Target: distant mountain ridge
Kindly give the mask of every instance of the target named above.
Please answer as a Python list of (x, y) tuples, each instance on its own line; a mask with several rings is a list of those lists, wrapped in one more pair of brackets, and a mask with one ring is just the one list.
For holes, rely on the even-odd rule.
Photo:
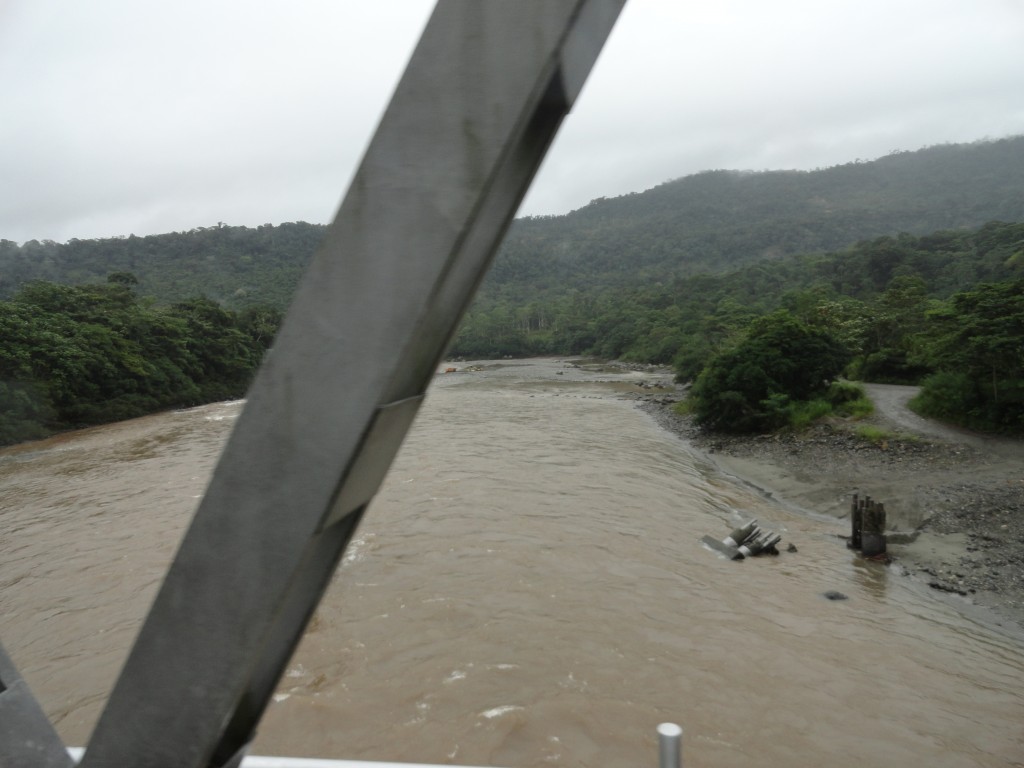
[(565, 281), (576, 275), (583, 285), (641, 284), (705, 272), (721, 272), (763, 259), (835, 250), (878, 236), (976, 227), (990, 220), (1024, 221), (1024, 135), (993, 141), (938, 146), (814, 171), (708, 171), (661, 184), (645, 192), (597, 200), (564, 216), (518, 219), (514, 224), (487, 283), (492, 289), (511, 288), (522, 273), (547, 281)]
[(286, 307), (302, 273), (326, 231), (327, 226), (298, 222), (255, 227), (218, 225), (181, 232), (89, 240), (73, 239), (62, 245), (51, 241), (30, 241), (20, 246), (0, 239), (0, 299), (11, 296), (26, 282), (38, 280), (75, 285), (105, 281), (108, 274), (126, 272), (138, 278), (137, 293), (167, 304), (199, 296), (208, 297), (234, 310), (259, 305)]
[[(641, 193), (598, 199), (567, 215), (516, 219), (483, 287), (482, 296), (517, 301), (561, 293), (569, 286), (580, 290), (650, 285), (696, 274), (731, 270), (755, 261), (836, 250), (878, 236), (976, 227), (990, 220), (1024, 221), (1024, 135), (998, 140), (939, 146), (813, 171), (708, 171), (670, 181)], [(138, 293), (168, 303), (203, 294), (235, 309), (262, 303), (284, 307), (326, 227), (300, 222), (253, 228), (222, 225), (154, 236), (18, 244), (0, 239), (0, 298), (12, 295), (25, 282), (38, 279), (73, 284), (103, 281), (110, 272), (131, 272), (139, 279)]]

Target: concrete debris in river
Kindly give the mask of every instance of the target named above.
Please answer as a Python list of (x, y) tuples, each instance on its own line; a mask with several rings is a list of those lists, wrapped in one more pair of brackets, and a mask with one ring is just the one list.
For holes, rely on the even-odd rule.
[(702, 542), (713, 549), (734, 560), (741, 560), (746, 557), (764, 554), (778, 555), (779, 551), (776, 546), (781, 539), (781, 534), (761, 529), (756, 518), (740, 526), (721, 541), (709, 536), (704, 536)]

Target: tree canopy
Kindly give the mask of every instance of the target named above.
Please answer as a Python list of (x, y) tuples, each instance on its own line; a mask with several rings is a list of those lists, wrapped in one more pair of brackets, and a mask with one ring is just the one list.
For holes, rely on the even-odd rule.
[(207, 299), (194, 299), (161, 309), (138, 299), (133, 292), (131, 274), (120, 274), (104, 285), (67, 286), (39, 281), (27, 284), (10, 301), (0, 302), (0, 445), (40, 437), (59, 430), (133, 417), (159, 410), (242, 396), (273, 335), (279, 316), (275, 309), (236, 314)]
[(1024, 434), (1024, 279), (993, 284), (982, 284), (969, 291), (957, 294), (948, 302), (937, 306), (928, 316), (930, 330), (921, 354), (936, 372), (925, 379), (916, 404), (923, 413), (978, 428)]
[(784, 309), (755, 320), (744, 337), (735, 346), (713, 356), (695, 382), (691, 394), (697, 423), (702, 426), (726, 432), (753, 432), (770, 431), (789, 422), (787, 410), (792, 402), (806, 401), (825, 392), (850, 359), (850, 353), (828, 332), (807, 326)]

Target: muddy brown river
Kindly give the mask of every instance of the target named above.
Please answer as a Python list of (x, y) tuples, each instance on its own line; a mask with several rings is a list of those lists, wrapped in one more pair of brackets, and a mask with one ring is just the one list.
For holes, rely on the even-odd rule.
[[(843, 546), (844, 523), (802, 516), (726, 477), (621, 396), (650, 375), (582, 370), (554, 360), (534, 360), (439, 376), (378, 498), (373, 502), (263, 721), (253, 753), (504, 766), (636, 766), (657, 764), (656, 724), (669, 720), (682, 724), (687, 766), (1024, 766), (1024, 645), (885, 565), (862, 561)], [(92, 429), (0, 452), (0, 636), (67, 744), (84, 745), (242, 404), (224, 403)], [(730, 563), (700, 545), (703, 534), (725, 535), (736, 522), (754, 516), (799, 551)], [(825, 600), (828, 589), (846, 593), (846, 601)]]

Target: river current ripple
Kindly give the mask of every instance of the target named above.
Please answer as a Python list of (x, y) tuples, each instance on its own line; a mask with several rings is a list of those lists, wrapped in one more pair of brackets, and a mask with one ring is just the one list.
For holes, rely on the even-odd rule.
[[(684, 442), (662, 430), (621, 395), (651, 375), (585, 370), (554, 360), (515, 361), (437, 377), (419, 417), (337, 573), (265, 716), (252, 753), (506, 766), (633, 766), (657, 762), (656, 724), (672, 720), (684, 726), (684, 759), (691, 766), (1024, 766), (1024, 654), (1020, 645), (919, 589), (890, 566), (862, 561), (842, 545), (843, 524), (794, 514), (770, 499), (722, 477)], [(0, 636), (67, 744), (85, 744), (242, 403), (224, 403), (91, 429), (0, 452)], [(735, 523), (754, 516), (800, 550), (734, 563), (720, 558), (699, 543), (705, 533), (723, 537)], [(828, 589), (848, 594), (846, 601), (825, 600)]]

